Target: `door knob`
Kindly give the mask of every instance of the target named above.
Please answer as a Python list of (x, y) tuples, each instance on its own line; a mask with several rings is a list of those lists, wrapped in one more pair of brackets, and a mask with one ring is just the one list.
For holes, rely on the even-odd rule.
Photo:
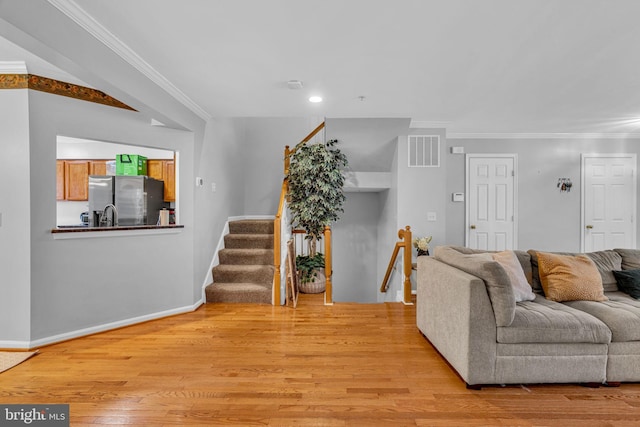
[(476, 229), (476, 226), (475, 225), (471, 225), (470, 228), (472, 229)]
[(586, 225), (586, 229), (593, 229), (593, 225)]

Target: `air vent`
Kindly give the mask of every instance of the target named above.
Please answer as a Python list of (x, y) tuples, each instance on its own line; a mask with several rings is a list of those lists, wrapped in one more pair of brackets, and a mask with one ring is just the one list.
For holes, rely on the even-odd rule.
[(440, 167), (440, 135), (410, 135), (408, 141), (408, 167)]

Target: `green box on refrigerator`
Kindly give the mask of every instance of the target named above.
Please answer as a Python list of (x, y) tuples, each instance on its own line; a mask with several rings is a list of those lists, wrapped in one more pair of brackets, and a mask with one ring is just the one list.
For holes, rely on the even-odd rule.
[(141, 175), (147, 175), (147, 159), (145, 156), (129, 154), (117, 154), (116, 157), (116, 175), (126, 175), (130, 176)]

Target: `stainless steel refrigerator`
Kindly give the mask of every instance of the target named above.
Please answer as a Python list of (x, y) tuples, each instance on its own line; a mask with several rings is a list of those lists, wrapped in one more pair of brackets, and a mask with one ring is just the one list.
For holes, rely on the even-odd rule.
[(99, 221), (108, 204), (114, 204), (117, 218), (109, 224), (121, 226), (142, 225), (157, 225), (160, 210), (164, 207), (164, 182), (145, 176), (89, 176), (89, 225), (96, 227), (105, 225)]
[(159, 213), (163, 206), (164, 198), (164, 182), (145, 176), (115, 176), (115, 204), (118, 214), (118, 225), (122, 226), (131, 225), (153, 225), (157, 224), (159, 217)]

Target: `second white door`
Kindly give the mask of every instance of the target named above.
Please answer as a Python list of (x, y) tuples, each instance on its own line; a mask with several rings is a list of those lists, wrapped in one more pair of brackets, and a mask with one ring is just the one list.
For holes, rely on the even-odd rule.
[(582, 251), (589, 252), (617, 248), (635, 248), (636, 240), (635, 212), (636, 208), (636, 154), (584, 154), (582, 158), (582, 184), (583, 191), (582, 198), (583, 202), (582, 211)]
[(488, 155), (468, 154), (467, 159), (467, 185), (466, 246), (474, 249), (493, 250), (499, 251), (517, 248), (516, 215), (516, 162), (517, 158), (515, 154), (499, 155)]

